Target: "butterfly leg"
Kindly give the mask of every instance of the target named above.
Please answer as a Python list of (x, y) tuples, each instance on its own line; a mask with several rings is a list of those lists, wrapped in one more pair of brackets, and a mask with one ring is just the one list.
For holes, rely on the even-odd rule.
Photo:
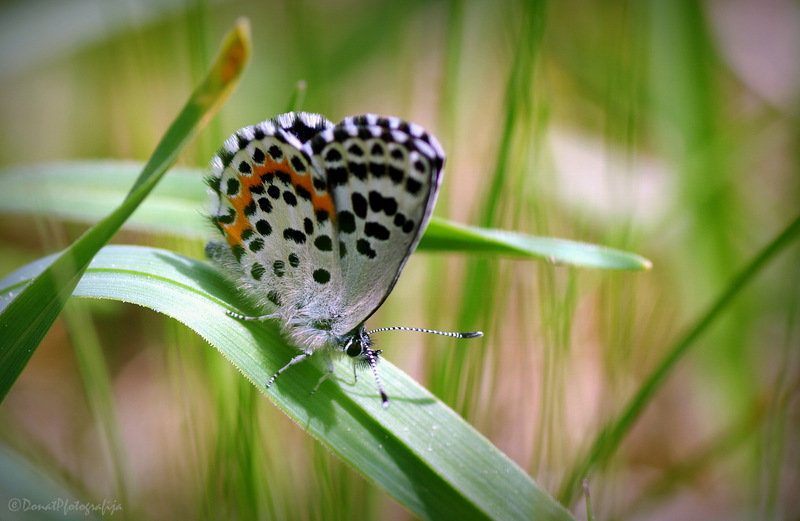
[(225, 311), (227, 315), (238, 320), (245, 321), (261, 321), (274, 318), (278, 318), (277, 314), (270, 314), (258, 316), (249, 316), (243, 315), (239, 313), (228, 310)]
[(308, 358), (312, 355), (312, 352), (307, 351), (298, 355), (293, 358), (283, 367), (276, 372), (268, 381), (265, 386), (265, 388), (269, 388), (273, 383), (277, 377), (290, 367)]
[(328, 357), (327, 363), (326, 372), (322, 375), (313, 389), (311, 390), (310, 395), (313, 395), (324, 381), (328, 379), (333, 373), (334, 369), (332, 360)]

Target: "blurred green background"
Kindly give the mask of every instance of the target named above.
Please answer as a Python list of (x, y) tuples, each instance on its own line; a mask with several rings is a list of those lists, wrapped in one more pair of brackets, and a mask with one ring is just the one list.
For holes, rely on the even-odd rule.
[[(586, 241), (640, 253), (654, 262), (649, 273), (604, 272), (507, 259), (417, 254), (370, 327), (398, 325), (485, 331), (485, 338), (474, 343), (396, 333), (379, 338), (384, 354), (454, 408), (582, 519), (585, 500), (562, 493), (562, 486), (607, 421), (614, 417), (739, 270), (796, 216), (800, 207), (799, 101), (800, 95), (800, 4), (789, 0), (582, 2), (381, 1), (225, 2), (42, 0), (0, 3), (0, 167), (87, 158), (145, 160), (201, 76), (222, 36), (239, 16), (250, 17), (254, 56), (240, 86), (212, 123), (182, 154), (180, 164), (202, 167), (233, 130), (286, 112), (299, 81), (306, 82), (301, 108), (335, 120), (364, 111), (396, 116), (422, 124), (438, 137), (449, 156), (436, 214), (463, 223)], [(120, 501), (128, 518), (406, 519), (411, 515), (305, 435), (200, 338), (175, 322), (126, 304), (83, 301), (69, 304), (0, 408), (0, 445), (32, 463), (79, 498)], [(682, 360), (608, 464), (587, 476), (597, 519), (798, 519), (800, 513), (799, 303), (800, 255), (795, 245), (764, 270)], [(34, 214), (4, 213), (0, 222), (0, 275), (64, 247), (88, 227), (85, 222), (56, 220), (37, 205), (35, 184), (29, 191)], [(202, 257), (202, 240), (139, 230), (122, 232), (114, 242), (156, 245)]]

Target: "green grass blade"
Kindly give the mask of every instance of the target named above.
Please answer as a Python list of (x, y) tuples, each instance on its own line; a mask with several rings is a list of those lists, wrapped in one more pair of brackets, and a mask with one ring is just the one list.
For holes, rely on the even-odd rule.
[[(324, 445), (422, 519), (450, 519), (572, 519), (569, 513), (538, 487), (526, 473), (438, 399), (390, 363), (381, 363), (380, 372), (391, 401), (389, 410), (383, 410), (373, 379), (366, 376), (353, 385), (351, 367), (346, 360), (336, 364), (336, 376), (326, 381), (313, 396), (308, 396), (323, 371), (314, 362), (301, 363), (285, 373), (266, 394), (276, 405)], [(131, 246), (107, 246), (98, 253), (75, 289), (74, 296), (120, 300), (150, 308), (182, 321), (220, 351), (259, 389), (297, 351), (284, 343), (273, 323), (241, 322), (226, 315), (226, 310), (249, 311), (228, 305), (238, 301), (237, 294), (218, 271), (205, 263), (164, 250)], [(0, 309), (6, 304), (11, 294), (48, 265), (55, 256), (35, 261), (0, 281)]]
[(557, 264), (564, 264), (581, 267), (624, 270), (645, 270), (651, 267), (650, 261), (638, 255), (614, 249), (580, 242), (554, 238), (541, 237), (501, 230), (470, 227), (439, 219), (431, 222), (420, 244), (420, 248), (435, 251), (464, 251), (476, 253), (499, 254), (512, 256), (542, 259)]
[(480, 214), (480, 224), (487, 227), (493, 225), (498, 220), (504, 188), (508, 185), (516, 166), (512, 160), (515, 139), (522, 129), (531, 123), (531, 92), (530, 83), (533, 76), (546, 25), (547, 1), (535, 1), (522, 4), (519, 14), (521, 21), (518, 26), (519, 33), (515, 35), (518, 44), (506, 86), (505, 95), (505, 114), (494, 168)]
[[(0, 170), (0, 211), (51, 216), (82, 221), (95, 222), (124, 200), (126, 189), (140, 170), (139, 163), (123, 161), (80, 161), (12, 167)], [(638, 255), (609, 248), (562, 239), (539, 237), (506, 231), (470, 227), (434, 217), (420, 244), (420, 250), (462, 252), (540, 259), (559, 264), (605, 269), (632, 270), (649, 269), (650, 262)], [(205, 188), (201, 181), (202, 170), (175, 167), (126, 223), (126, 227), (144, 231), (153, 231), (197, 238), (207, 237), (210, 228), (199, 213), (206, 199)], [(39, 194), (33, 203), (27, 196), (32, 182), (39, 188)]]
[(696, 343), (695, 342), (719, 317), (732, 303), (741, 291), (773, 260), (785, 249), (800, 238), (800, 216), (798, 216), (741, 271), (692, 327), (674, 344), (665, 357), (640, 387), (619, 416), (603, 428), (585, 457), (575, 467), (565, 480), (558, 495), (559, 501), (570, 506), (575, 500), (579, 492), (579, 483), (593, 468), (604, 465), (615, 452), (635, 423), (663, 385), (678, 363)]
[[(70, 161), (16, 166), (0, 169), (0, 212), (52, 217), (75, 222), (95, 223), (116, 209), (124, 200), (127, 192), (145, 165), (132, 161), (98, 160), (94, 161)], [(198, 211), (207, 199), (206, 188), (202, 182), (203, 170), (175, 166), (159, 183), (125, 223), (124, 228), (144, 232), (174, 235), (198, 239), (206, 236), (210, 229)], [(30, 185), (38, 186), (37, 198), (30, 197)]]
[(287, 106), (287, 112), (298, 111), (302, 110), (305, 99), (307, 88), (307, 83), (303, 80), (299, 80), (296, 84), (291, 96), (290, 100)]
[(206, 78), (195, 91), (181, 112), (167, 131), (122, 204), (115, 211), (92, 227), (40, 274), (16, 295), (0, 316), (0, 399), (4, 398), (59, 313), (94, 255), (108, 242), (145, 198), (175, 159), (179, 151), (194, 134), (207, 123), (236, 84), (249, 55), (249, 36), (247, 23), (241, 20), (227, 37)]

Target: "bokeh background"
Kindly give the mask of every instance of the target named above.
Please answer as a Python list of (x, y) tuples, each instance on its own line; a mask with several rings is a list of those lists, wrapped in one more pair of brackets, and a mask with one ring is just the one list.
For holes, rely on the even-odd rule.
[[(0, 167), (91, 158), (145, 160), (200, 78), (222, 36), (240, 15), (250, 17), (254, 57), (238, 89), (208, 128), (182, 154), (179, 164), (201, 168), (232, 131), (286, 111), (302, 80), (302, 110), (324, 113), (331, 121), (364, 111), (397, 116), (422, 124), (440, 138), (449, 157), (436, 214), (459, 222), (590, 242), (637, 252), (653, 261), (653, 270), (639, 273), (585, 270), (521, 260), (417, 253), (397, 286), (370, 326), (401, 325), (485, 331), (484, 340), (466, 342), (391, 333), (379, 339), (385, 356), (428, 386), (554, 495), (606, 423), (613, 418), (745, 264), (797, 217), (800, 199), (800, 4), (791, 0), (495, 2), (469, 1), (144, 1), (36, 1), (0, 2)], [(69, 304), (0, 408), (0, 444), (85, 501), (119, 500), (130, 519), (221, 517), (291, 519), (408, 519), (410, 514), (311, 440), (195, 334), (163, 316), (125, 304), (83, 301)], [(609, 463), (587, 477), (597, 519), (799, 519), (800, 423), (798, 415), (800, 295), (800, 254), (796, 244), (768, 265), (684, 356)], [(40, 209), (37, 214), (0, 213), (0, 274), (65, 247), (89, 224), (52, 218)], [(201, 257), (203, 241), (155, 232), (124, 231), (113, 242), (157, 245)], [(582, 520), (587, 514), (579, 496), (566, 505)]]

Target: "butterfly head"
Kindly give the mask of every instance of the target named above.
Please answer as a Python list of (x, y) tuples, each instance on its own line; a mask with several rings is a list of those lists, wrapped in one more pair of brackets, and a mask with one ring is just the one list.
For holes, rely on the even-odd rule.
[(372, 349), (372, 340), (366, 331), (365, 326), (360, 326), (357, 330), (354, 336), (350, 337), (343, 347), (344, 351), (349, 357), (353, 359), (354, 364), (358, 367), (370, 367), (373, 361), (377, 363), (382, 350), (376, 350)]
[(388, 397), (384, 390), (377, 372), (377, 364), (382, 351), (372, 349), (372, 341), (364, 325), (360, 325), (351, 335), (349, 335), (341, 347), (342, 351), (348, 355), (353, 361), (354, 365), (354, 369), (369, 367), (372, 371), (375, 378), (382, 401), (383, 409), (388, 408)]

